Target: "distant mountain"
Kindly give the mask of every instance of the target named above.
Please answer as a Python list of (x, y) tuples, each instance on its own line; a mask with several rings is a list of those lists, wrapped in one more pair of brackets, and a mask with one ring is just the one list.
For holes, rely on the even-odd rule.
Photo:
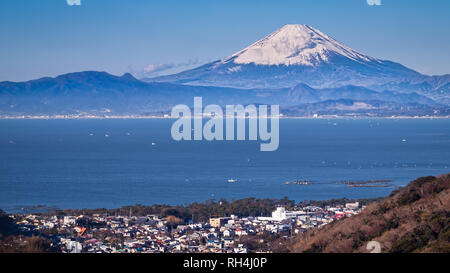
[(313, 27), (305, 25), (287, 25), (240, 51), (226, 58), (192, 69), (172, 75), (143, 79), (148, 82), (168, 82), (193, 85), (216, 86), (239, 88), (291, 88), (299, 84), (306, 84), (314, 88), (336, 88), (349, 85), (366, 87), (375, 91), (391, 91), (401, 93), (415, 93), (426, 96), (443, 104), (450, 105), (450, 75), (436, 76), (423, 75), (398, 63), (386, 60), (377, 59), (363, 54), (337, 41)]
[(448, 106), (442, 105), (426, 97), (415, 93), (377, 92), (363, 87), (351, 86), (345, 86), (338, 88), (315, 89), (305, 84), (300, 84), (292, 88), (268, 89), (242, 89), (208, 86), (193, 86), (169, 83), (148, 83), (138, 80), (128, 73), (118, 77), (104, 72), (88, 71), (62, 75), (54, 78), (45, 78), (24, 82), (0, 82), (0, 116), (53, 115), (103, 116), (120, 115), (162, 115), (168, 113), (175, 104), (186, 104), (192, 107), (194, 95), (203, 97), (204, 104), (217, 104), (223, 106), (227, 104), (280, 104), (283, 113), (298, 116), (308, 116), (316, 114), (325, 115), (329, 114), (338, 115), (343, 114), (348, 115), (351, 109), (347, 107), (331, 107), (330, 102), (344, 100), (346, 105), (351, 101), (355, 103), (366, 103), (371, 106), (364, 111), (360, 106), (357, 110), (358, 115), (366, 115), (376, 112), (378, 116), (390, 116), (399, 113), (403, 115), (448, 115)]
[(422, 95), (426, 96), (434, 100), (446, 105), (450, 105), (450, 75), (436, 76), (430, 76), (422, 75), (421, 77), (415, 78), (409, 81), (397, 82), (391, 82), (384, 84), (367, 86), (371, 89), (377, 91), (383, 91), (387, 90), (402, 93), (408, 93), (415, 92)]
[(365, 100), (376, 100), (388, 102), (396, 102), (402, 104), (411, 103), (415, 103), (427, 105), (439, 105), (437, 102), (427, 97), (414, 92), (408, 93), (385, 91), (379, 92), (363, 87), (350, 85), (334, 88), (315, 89), (305, 84), (300, 84), (288, 90), (289, 101), (292, 103), (306, 103), (340, 99)]
[(315, 88), (324, 88), (351, 85), (363, 86), (378, 85), (394, 82), (401, 82), (423, 77), (423, 75), (400, 64), (367, 56), (337, 41), (316, 29), (306, 25), (287, 25), (242, 50), (222, 60), (217, 61), (189, 70), (177, 74), (144, 80), (154, 82), (169, 82), (196, 85), (221, 86), (240, 88), (283, 88), (292, 87), (300, 83), (304, 83)]
[(448, 116), (450, 111), (450, 75), (438, 76), (426, 76), (394, 62), (377, 59), (363, 54), (337, 41), (316, 29), (306, 25), (287, 25), (242, 50), (224, 59), (173, 75), (143, 80), (138, 80), (130, 74), (114, 76), (104, 72), (89, 71), (66, 74), (53, 78), (45, 78), (23, 82), (0, 82), (0, 116), (53, 115), (99, 116), (122, 115), (166, 115), (175, 104), (192, 105), (194, 96), (202, 96), (205, 104), (279, 104), (283, 114), (292, 116), (331, 115), (390, 116), (394, 115), (415, 116)]
[(369, 205), (360, 214), (341, 220), (333, 222), (317, 230), (312, 230), (293, 239), (290, 245), (290, 250), (294, 252), (321, 252), (325, 253), (334, 252), (368, 252), (367, 245), (371, 240), (379, 243), (381, 247), (381, 252), (400, 253), (427, 252), (439, 252), (446, 253), (450, 252), (450, 173), (437, 177), (422, 177), (411, 182), (405, 187), (392, 192), (391, 195), (378, 202)]
[(369, 100), (339, 99), (337, 100), (328, 100), (312, 103), (307, 103), (291, 106), (281, 107), (280, 111), (287, 117), (310, 117), (315, 115), (322, 116), (335, 116), (358, 117), (380, 117), (403, 116), (424, 116), (428, 115), (435, 116), (450, 116), (450, 109), (445, 106), (433, 106), (414, 103), (403, 103), (375, 100)]
[(166, 113), (176, 104), (182, 104), (193, 105), (193, 96), (202, 96), (205, 104), (215, 103), (221, 105), (239, 103), (245, 104), (258, 102), (267, 103), (280, 90), (245, 90), (217, 87), (190, 86), (167, 83), (146, 83), (138, 80), (129, 74), (121, 76), (114, 76), (105, 72), (87, 71), (82, 72), (66, 74), (53, 78), (45, 78), (24, 82), (0, 82), (0, 115), (10, 116), (33, 115), (95, 115), (99, 116), (108, 115), (150, 115)]

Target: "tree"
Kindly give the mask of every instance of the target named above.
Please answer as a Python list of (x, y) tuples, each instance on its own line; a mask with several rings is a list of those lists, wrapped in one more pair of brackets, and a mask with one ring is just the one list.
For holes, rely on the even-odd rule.
[(49, 242), (43, 238), (42, 238), (38, 236), (32, 236), (27, 242), (25, 249), (26, 252), (34, 253), (38, 253), (49, 252), (51, 247)]
[(183, 220), (175, 216), (171, 215), (170, 215), (166, 217), (167, 224), (171, 229), (183, 223)]

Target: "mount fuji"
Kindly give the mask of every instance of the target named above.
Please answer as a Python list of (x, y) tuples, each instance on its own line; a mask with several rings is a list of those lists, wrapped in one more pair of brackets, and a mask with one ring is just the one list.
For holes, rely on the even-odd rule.
[(279, 104), (281, 113), (286, 116), (358, 116), (371, 117), (414, 116), (441, 116), (450, 117), (450, 75), (436, 76), (423, 75), (400, 64), (367, 56), (337, 41), (316, 29), (306, 25), (286, 25), (266, 37), (226, 58), (196, 68), (172, 75), (148, 79), (137, 79), (130, 74), (115, 76), (105, 72), (87, 71), (65, 74), (52, 78), (48, 77), (24, 82), (0, 82), (0, 117), (55, 116), (86, 117), (131, 116), (163, 116), (170, 113), (171, 107), (177, 104), (186, 104), (191, 106), (194, 96), (203, 96), (204, 103), (221, 105), (232, 104)]
[(192, 85), (218, 86), (240, 88), (283, 88), (292, 87), (300, 83), (306, 84), (314, 88), (326, 88), (350, 85), (364, 86), (381, 85), (404, 82), (419, 78), (423, 75), (400, 64), (390, 61), (377, 59), (363, 54), (339, 42), (318, 30), (308, 25), (286, 25), (244, 49), (223, 59), (189, 70), (177, 74), (142, 80), (153, 82), (168, 82)]

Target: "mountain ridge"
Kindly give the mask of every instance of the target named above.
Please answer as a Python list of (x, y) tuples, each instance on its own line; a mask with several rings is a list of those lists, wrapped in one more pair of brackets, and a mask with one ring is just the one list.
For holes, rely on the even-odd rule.
[[(334, 115), (341, 113), (350, 114), (346, 109), (330, 109), (330, 103), (320, 103), (326, 101), (337, 101), (346, 99), (345, 106), (351, 101), (358, 104), (366, 102), (374, 107), (385, 109), (390, 116), (400, 113), (412, 116), (419, 115), (446, 115), (450, 112), (448, 107), (417, 93), (399, 93), (387, 91), (377, 92), (364, 87), (348, 86), (332, 89), (315, 89), (305, 84), (300, 84), (292, 88), (268, 89), (241, 89), (209, 86), (193, 86), (170, 83), (148, 83), (140, 81), (129, 74), (118, 76), (111, 75), (105, 72), (86, 71), (66, 74), (53, 78), (48, 77), (25, 82), (0, 82), (0, 116), (48, 115), (79, 115), (83, 116), (126, 115), (161, 115), (169, 113), (171, 108), (177, 104), (183, 104), (192, 105), (194, 96), (202, 96), (205, 104), (218, 104), (222, 106), (229, 104), (278, 104), (291, 115), (311, 116), (319, 113), (325, 115), (330, 112)], [(404, 110), (398, 111), (403, 105), (405, 109), (412, 109), (410, 113)], [(327, 109), (318, 109), (322, 105), (327, 105)], [(383, 116), (383, 111), (378, 111), (377, 116)], [(370, 113), (362, 113), (360, 108), (358, 115), (365, 115)]]

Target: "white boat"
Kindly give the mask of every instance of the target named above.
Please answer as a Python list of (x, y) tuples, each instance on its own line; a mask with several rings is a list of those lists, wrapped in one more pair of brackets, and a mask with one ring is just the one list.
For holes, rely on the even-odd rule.
[(237, 182), (237, 179), (228, 179), (229, 184), (230, 183), (234, 183)]

